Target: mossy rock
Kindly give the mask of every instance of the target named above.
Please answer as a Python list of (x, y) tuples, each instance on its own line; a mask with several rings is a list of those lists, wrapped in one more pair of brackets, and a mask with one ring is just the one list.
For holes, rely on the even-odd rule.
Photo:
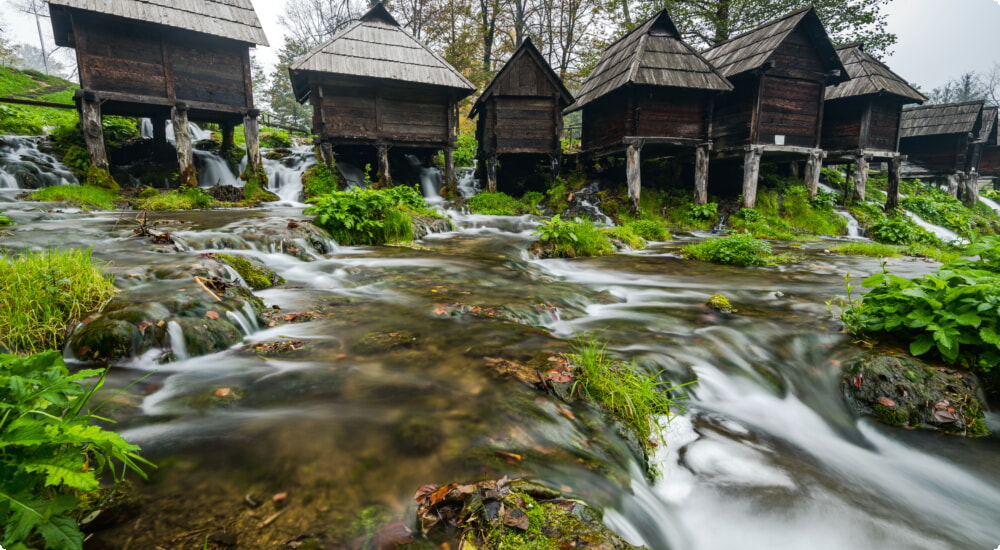
[(736, 312), (736, 310), (732, 308), (730, 301), (723, 295), (719, 294), (715, 294), (708, 299), (707, 306), (718, 313), (729, 314)]
[[(189, 356), (193, 357), (205, 355), (225, 350), (243, 341), (243, 333), (231, 322), (223, 318), (215, 319), (207, 317), (175, 317), (172, 321), (176, 322), (181, 328), (184, 338), (186, 350)], [(161, 340), (170, 341), (166, 334), (169, 323), (165, 323), (161, 330)]]
[(114, 193), (120, 193), (120, 186), (110, 174), (107, 170), (103, 170), (95, 166), (91, 165), (86, 172), (85, 183), (87, 185), (95, 186), (110, 190)]
[(370, 333), (365, 335), (356, 342), (353, 347), (353, 351), (360, 354), (370, 355), (384, 353), (399, 349), (413, 347), (416, 343), (418, 339), (417, 335), (411, 332), (405, 331), (382, 331)]
[(85, 325), (72, 335), (69, 342), (69, 347), (77, 358), (83, 361), (103, 362), (115, 360), (132, 356), (144, 351), (144, 336), (137, 326), (129, 321), (107, 318), (100, 318)]
[(974, 437), (989, 435), (984, 419), (984, 401), (979, 381), (973, 373), (952, 367), (929, 365), (913, 357), (884, 350), (875, 350), (866, 354), (846, 370), (842, 382), (843, 393), (848, 404), (859, 413), (870, 416), (890, 425), (936, 430), (946, 433)]
[(214, 257), (234, 269), (247, 284), (251, 288), (255, 290), (266, 289), (286, 281), (278, 275), (259, 261), (253, 258), (242, 256), (236, 256), (225, 254), (214, 254)]

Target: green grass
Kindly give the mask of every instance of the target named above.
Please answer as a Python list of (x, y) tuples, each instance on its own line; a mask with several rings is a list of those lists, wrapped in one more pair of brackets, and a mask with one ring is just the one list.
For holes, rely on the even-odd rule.
[(645, 248), (646, 242), (644, 238), (638, 234), (628, 225), (618, 226), (608, 229), (603, 230), (609, 237), (622, 243), (630, 248), (637, 250)]
[(770, 243), (756, 238), (747, 233), (733, 233), (727, 236), (712, 238), (686, 246), (680, 252), (686, 257), (698, 260), (727, 265), (748, 266), (765, 266), (792, 261), (794, 258), (789, 255), (773, 255)]
[(114, 295), (113, 277), (104, 275), (94, 261), (89, 250), (49, 250), (40, 252), (32, 252), (17, 256), (0, 258), (0, 288), (8, 289), (0, 303), (0, 346), (17, 353), (33, 353), (48, 349), (61, 349), (69, 329), (90, 312), (102, 308)]
[(652, 434), (654, 416), (669, 415), (676, 399), (669, 396), (672, 389), (663, 388), (664, 382), (660, 381), (659, 376), (642, 372), (637, 364), (614, 359), (608, 356), (605, 343), (585, 335), (578, 338), (574, 345), (574, 353), (569, 356), (577, 370), (573, 390), (586, 396), (634, 431), (641, 441), (648, 447)]
[[(33, 106), (11, 105), (0, 105), (0, 133), (20, 135), (42, 135), (45, 126), (57, 126), (76, 123), (77, 117), (75, 110)], [(79, 87), (71, 82), (52, 76), (39, 73), (35, 71), (23, 71), (8, 67), (0, 67), (0, 97), (23, 96), (30, 93), (40, 91), (49, 86), (69, 86), (63, 91), (41, 95), (31, 98), (37, 100), (72, 105), (74, 92)]]
[(166, 193), (159, 193), (153, 196), (141, 198), (135, 202), (136, 209), (158, 211), (204, 209), (213, 207), (216, 203), (210, 196), (200, 189), (193, 188), (182, 190), (173, 190)]
[(899, 257), (901, 253), (899, 248), (895, 246), (872, 242), (871, 243), (859, 242), (855, 242), (832, 247), (832, 251), (840, 254), (857, 256), (878, 257)]
[(629, 228), (632, 232), (646, 240), (655, 241), (664, 241), (670, 239), (671, 235), (661, 218), (657, 219), (649, 218), (644, 219), (632, 220), (624, 222), (624, 227)]
[(31, 194), (29, 199), (35, 201), (76, 201), (85, 209), (106, 210), (115, 210), (115, 202), (119, 197), (111, 191), (102, 187), (83, 185), (62, 185), (42, 188)]
[(528, 205), (502, 192), (497, 192), (483, 191), (473, 196), (468, 199), (468, 205), (471, 212), (475, 214), (506, 216), (513, 216), (522, 215), (530, 212)]
[(944, 249), (933, 245), (922, 243), (914, 243), (905, 246), (901, 249), (904, 254), (911, 256), (927, 257), (943, 263), (951, 262), (960, 258), (962, 254), (955, 250)]

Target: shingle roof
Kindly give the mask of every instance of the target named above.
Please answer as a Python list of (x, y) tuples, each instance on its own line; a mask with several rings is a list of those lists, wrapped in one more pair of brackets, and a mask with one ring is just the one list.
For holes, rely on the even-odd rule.
[(847, 80), (846, 72), (814, 8), (809, 7), (791, 12), (784, 16), (717, 45), (703, 52), (704, 57), (709, 61), (727, 78), (759, 68), (767, 62), (791, 32), (801, 24), (809, 35), (814, 36), (814, 43), (820, 55), (831, 69), (841, 70), (841, 80)]
[(903, 109), (901, 125), (901, 138), (948, 134), (978, 133), (981, 127), (982, 114), (984, 102), (980, 100), (971, 102), (933, 105)]
[(928, 99), (914, 89), (902, 78), (892, 71), (885, 65), (864, 51), (862, 44), (852, 44), (837, 48), (837, 52), (847, 71), (850, 80), (834, 86), (826, 87), (825, 99), (830, 100), (881, 93), (894, 95), (907, 99), (912, 103), (923, 103)]
[(306, 72), (311, 72), (407, 82), (452, 88), (460, 91), (461, 98), (471, 94), (476, 88), (466, 78), (443, 59), (400, 27), (382, 4), (376, 4), (370, 11), (331, 39), (295, 60), (289, 69), (296, 97), (300, 101), (304, 101), (309, 92)]
[(998, 126), (998, 107), (991, 106), (989, 107), (984, 107), (982, 114), (982, 126), (975, 140), (978, 143), (984, 143), (989, 146), (996, 146), (1000, 145), (1000, 134)]
[(474, 117), (487, 99), (494, 94), (498, 83), (502, 82), (509, 68), (515, 64), (515, 60), (522, 59), (524, 55), (532, 58), (540, 69), (545, 73), (552, 86), (559, 94), (564, 106), (571, 104), (574, 100), (573, 95), (568, 91), (560, 78), (555, 73), (549, 64), (533, 44), (530, 38), (526, 38), (522, 44), (494, 77), (477, 100), (468, 117)]
[(665, 10), (660, 12), (607, 48), (577, 94), (577, 100), (566, 112), (576, 111), (591, 102), (611, 92), (629, 84), (725, 91), (732, 91), (732, 85), (708, 62), (697, 52), (681, 40), (678, 30)]
[(268, 42), (250, 0), (48, 0), (51, 5), (62, 6), (178, 28), (253, 44), (267, 46)]

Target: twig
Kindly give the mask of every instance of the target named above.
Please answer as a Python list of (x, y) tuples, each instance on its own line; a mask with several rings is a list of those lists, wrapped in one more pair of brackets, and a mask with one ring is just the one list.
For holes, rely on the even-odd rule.
[(282, 514), (284, 509), (273, 514), (260, 523), (260, 528), (266, 527), (272, 523)]
[(222, 301), (223, 300), (204, 283), (205, 279), (199, 276), (194, 276), (193, 278), (200, 287), (208, 293), (214, 298), (218, 301)]

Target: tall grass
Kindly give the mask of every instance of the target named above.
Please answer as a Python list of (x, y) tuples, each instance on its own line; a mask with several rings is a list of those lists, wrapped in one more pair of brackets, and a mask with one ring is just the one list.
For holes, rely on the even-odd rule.
[(78, 201), (83, 208), (101, 210), (115, 210), (115, 201), (119, 198), (114, 192), (102, 187), (83, 185), (63, 185), (41, 188), (31, 194), (30, 200), (37, 201)]
[(103, 274), (92, 258), (90, 250), (53, 250), (29, 252), (18, 256), (0, 258), (0, 286), (4, 291), (0, 298), (0, 346), (17, 353), (34, 353), (49, 349), (60, 349), (70, 327), (87, 314), (104, 306), (114, 295), (113, 277)]

